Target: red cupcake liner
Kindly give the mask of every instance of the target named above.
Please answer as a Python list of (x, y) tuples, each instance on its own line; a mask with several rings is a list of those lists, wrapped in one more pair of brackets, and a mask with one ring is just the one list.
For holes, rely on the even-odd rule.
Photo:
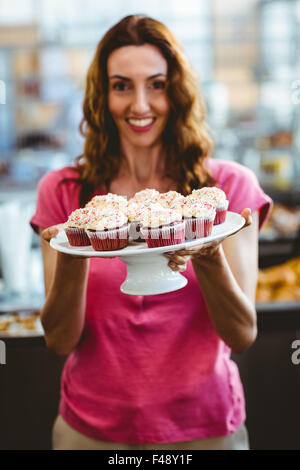
[(187, 218), (189, 219), (185, 219), (186, 224), (185, 235), (186, 240), (191, 240), (199, 238), (207, 237), (207, 236), (211, 235), (214, 223), (214, 219)]
[(79, 228), (73, 228), (69, 227), (64, 229), (68, 239), (70, 245), (73, 246), (87, 246), (91, 245), (89, 238), (86, 233), (85, 229)]
[(129, 231), (129, 235), (132, 239), (133, 241), (138, 242), (145, 242), (145, 240), (141, 233), (141, 223), (136, 221), (130, 223)]
[(112, 251), (122, 249), (128, 245), (128, 239), (129, 225), (115, 229), (104, 230), (102, 231), (94, 231), (88, 230), (86, 231), (91, 243), (94, 250), (97, 251)]
[(141, 227), (141, 231), (149, 248), (151, 248), (183, 243), (185, 240), (185, 222), (183, 221), (181, 222), (174, 222), (169, 225), (155, 228)]
[(223, 210), (216, 210), (215, 220), (214, 221), (214, 225), (217, 225), (222, 223), (225, 222), (226, 219), (227, 209)]

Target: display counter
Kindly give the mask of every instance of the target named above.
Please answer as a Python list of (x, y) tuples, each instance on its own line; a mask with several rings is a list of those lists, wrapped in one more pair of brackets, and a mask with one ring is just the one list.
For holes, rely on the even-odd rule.
[(25, 337), (21, 338), (5, 338), (6, 352), (6, 365), (0, 365), (0, 420), (1, 424), (0, 431), (0, 450), (45, 450), (51, 448), (51, 428), (57, 413), (59, 397), (60, 377), (64, 359), (58, 357), (47, 348), (43, 337)]
[(300, 449), (299, 429), (300, 411), (300, 364), (293, 364), (292, 357), (294, 350), (292, 346), (295, 340), (300, 339), (300, 302), (282, 303), (275, 304), (257, 304), (258, 324), (258, 338), (251, 348), (242, 355), (231, 355), (239, 367), (241, 377), (244, 387), (246, 399), (247, 419), (246, 423), (249, 433), (251, 449), (266, 449), (280, 450), (285, 449)]
[[(300, 339), (300, 303), (283, 304), (277, 305), (257, 305), (258, 319), (258, 338), (252, 347), (242, 355), (232, 355), (233, 359), (238, 365), (245, 391), (247, 408), (247, 426), (252, 449), (300, 449), (300, 445), (298, 425), (300, 417), (300, 365), (293, 364), (291, 357), (293, 352), (292, 344), (295, 339)], [(6, 346), (6, 365), (0, 365), (0, 420), (2, 424), (0, 431), (0, 449), (27, 449), (38, 450), (51, 448), (51, 433), (52, 425), (57, 414), (61, 373), (65, 359), (57, 356), (46, 347), (44, 339), (42, 335), (34, 337), (2, 337)]]

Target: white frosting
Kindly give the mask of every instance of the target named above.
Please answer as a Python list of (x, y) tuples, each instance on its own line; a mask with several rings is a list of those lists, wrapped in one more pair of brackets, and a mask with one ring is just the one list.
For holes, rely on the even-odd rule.
[(159, 191), (152, 189), (147, 188), (147, 189), (139, 191), (133, 196), (132, 200), (137, 203), (141, 203), (149, 200), (153, 202), (157, 202), (159, 198)]
[(158, 202), (164, 207), (167, 208), (171, 208), (173, 204), (177, 201), (184, 200), (184, 196), (181, 194), (175, 191), (168, 191), (168, 192), (160, 194)]
[(114, 208), (120, 210), (125, 211), (128, 203), (126, 199), (122, 196), (117, 195), (112, 193), (107, 193), (109, 194), (94, 196), (86, 205), (86, 207), (94, 207), (98, 209), (110, 208)]
[(97, 219), (93, 220), (89, 223), (88, 223), (86, 228), (91, 230), (95, 230), (102, 231), (106, 229), (109, 229), (118, 228), (126, 224), (127, 224), (128, 220), (126, 215), (121, 211), (115, 211), (111, 213), (105, 211), (101, 213)]
[(170, 204), (170, 208), (173, 209), (174, 209), (182, 214), (183, 213), (183, 209), (187, 202), (186, 197), (182, 196), (181, 198), (177, 198)]
[(99, 215), (98, 211), (94, 208), (90, 207), (91, 208), (83, 208), (77, 209), (71, 213), (64, 225), (64, 228), (86, 228), (88, 223), (92, 222), (92, 221), (98, 219)]
[(215, 217), (216, 211), (215, 206), (205, 201), (196, 200), (188, 196), (182, 209), (182, 216), (188, 218), (193, 217), (206, 219), (213, 220)]
[(203, 188), (195, 190), (192, 191), (192, 196), (208, 202), (212, 204), (217, 208), (224, 208), (224, 206), (228, 207), (228, 203), (226, 199), (226, 195), (224, 191), (219, 188), (215, 187), (203, 187)]
[(142, 213), (146, 208), (153, 207), (153, 206), (158, 208), (159, 209), (163, 207), (160, 204), (156, 203), (152, 203), (152, 201), (146, 201), (142, 203), (138, 203), (132, 202), (128, 204), (127, 212), (128, 220), (132, 222), (139, 222), (141, 218)]
[(181, 214), (177, 211), (173, 209), (168, 209), (164, 208), (158, 204), (154, 204), (147, 208), (142, 212), (140, 222), (145, 227), (153, 228), (165, 225), (169, 225), (173, 222), (182, 220)]

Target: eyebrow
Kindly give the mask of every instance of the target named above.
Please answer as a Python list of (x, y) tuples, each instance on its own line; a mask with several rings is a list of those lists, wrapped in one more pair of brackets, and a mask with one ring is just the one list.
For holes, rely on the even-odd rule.
[[(113, 78), (121, 79), (125, 81), (131, 81), (131, 79), (130, 78), (119, 75), (112, 75), (114, 76), (110, 76), (109, 79), (115, 79)], [(150, 80), (160, 76), (166, 77), (166, 75), (162, 73), (158, 73), (156, 74), (155, 74), (147, 78), (147, 80)]]

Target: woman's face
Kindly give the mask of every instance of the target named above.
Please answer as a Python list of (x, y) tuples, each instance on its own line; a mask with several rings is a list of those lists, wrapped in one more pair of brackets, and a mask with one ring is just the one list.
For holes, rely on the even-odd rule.
[(112, 117), (118, 129), (121, 142), (129, 144), (135, 147), (151, 147), (159, 142), (168, 119), (170, 108), (166, 91), (168, 67), (168, 63), (157, 48), (149, 44), (139, 46), (124, 46), (112, 52), (108, 59), (107, 68), (109, 84), (108, 93), (108, 106)]

